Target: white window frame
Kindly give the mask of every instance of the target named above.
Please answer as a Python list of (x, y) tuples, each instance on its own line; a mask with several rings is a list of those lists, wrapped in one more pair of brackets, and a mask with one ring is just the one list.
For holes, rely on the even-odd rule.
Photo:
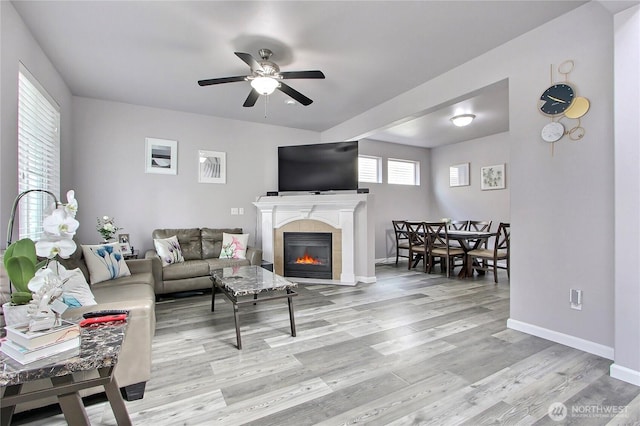
[[(382, 183), (382, 159), (381, 157), (365, 155), (359, 155), (358, 158), (359, 163), (358, 174), (358, 181), (368, 183)], [(360, 166), (361, 160), (369, 162), (375, 161), (376, 165), (375, 177), (372, 179), (368, 176), (363, 176), (361, 173), (362, 169)]]
[[(420, 186), (420, 163), (419, 161), (391, 158), (387, 158), (387, 180), (388, 184), (406, 185), (415, 186)], [(393, 165), (410, 165), (411, 170), (408, 176), (404, 177), (397, 174), (393, 169)]]
[[(41, 189), (49, 191), (60, 200), (60, 107), (22, 63), (20, 63), (18, 78), (18, 192), (21, 193), (30, 189)], [(22, 198), (19, 207), (18, 224), (19, 238), (30, 238), (34, 240), (39, 240), (43, 232), (42, 224), (47, 208), (54, 202), (48, 194), (41, 192), (31, 192)]]

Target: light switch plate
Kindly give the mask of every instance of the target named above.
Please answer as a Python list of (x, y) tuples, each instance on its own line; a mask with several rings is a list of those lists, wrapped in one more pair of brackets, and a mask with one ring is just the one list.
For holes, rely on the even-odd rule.
[(582, 310), (582, 290), (576, 289), (570, 289), (570, 308), (578, 310)]

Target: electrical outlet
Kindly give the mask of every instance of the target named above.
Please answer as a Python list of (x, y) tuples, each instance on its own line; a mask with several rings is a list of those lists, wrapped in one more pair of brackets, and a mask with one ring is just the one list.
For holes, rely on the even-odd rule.
[(238, 215), (238, 208), (231, 208), (231, 215)]
[(578, 310), (582, 310), (582, 290), (576, 289), (570, 289), (570, 307), (573, 309)]
[(244, 207), (243, 209), (242, 207), (238, 209), (239, 213), (239, 215), (244, 215)]

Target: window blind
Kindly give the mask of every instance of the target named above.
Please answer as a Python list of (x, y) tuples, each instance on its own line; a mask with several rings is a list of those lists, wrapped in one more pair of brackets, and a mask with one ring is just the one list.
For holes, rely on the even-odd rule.
[(388, 184), (414, 185), (419, 185), (419, 163), (414, 161), (405, 160), (389, 159), (387, 163), (388, 175)]
[(367, 156), (358, 156), (358, 168), (359, 182), (381, 183), (381, 158), (377, 157)]
[[(59, 199), (60, 187), (60, 139), (59, 135), (60, 115), (60, 108), (56, 103), (21, 63), (20, 65), (18, 87), (18, 189), (19, 193), (31, 189), (42, 189), (50, 191)], [(22, 198), (19, 205), (18, 228), (20, 238), (30, 238), (37, 241), (42, 236), (42, 221), (46, 213), (46, 209), (54, 201), (47, 193), (33, 192)]]

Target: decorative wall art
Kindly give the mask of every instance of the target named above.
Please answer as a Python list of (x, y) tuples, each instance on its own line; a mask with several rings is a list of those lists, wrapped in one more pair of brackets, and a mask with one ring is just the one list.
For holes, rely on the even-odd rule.
[(198, 168), (199, 166), (198, 179), (198, 183), (213, 183), (226, 184), (226, 153), (222, 152), (208, 151), (200, 150), (198, 153)]
[(486, 166), (481, 168), (481, 190), (486, 190), (505, 189), (505, 164), (500, 165)]
[(450, 187), (466, 186), (470, 186), (469, 179), (469, 163), (464, 163), (450, 166), (449, 173)]
[(145, 173), (172, 174), (177, 174), (177, 142), (178, 141), (152, 138), (145, 138)]

